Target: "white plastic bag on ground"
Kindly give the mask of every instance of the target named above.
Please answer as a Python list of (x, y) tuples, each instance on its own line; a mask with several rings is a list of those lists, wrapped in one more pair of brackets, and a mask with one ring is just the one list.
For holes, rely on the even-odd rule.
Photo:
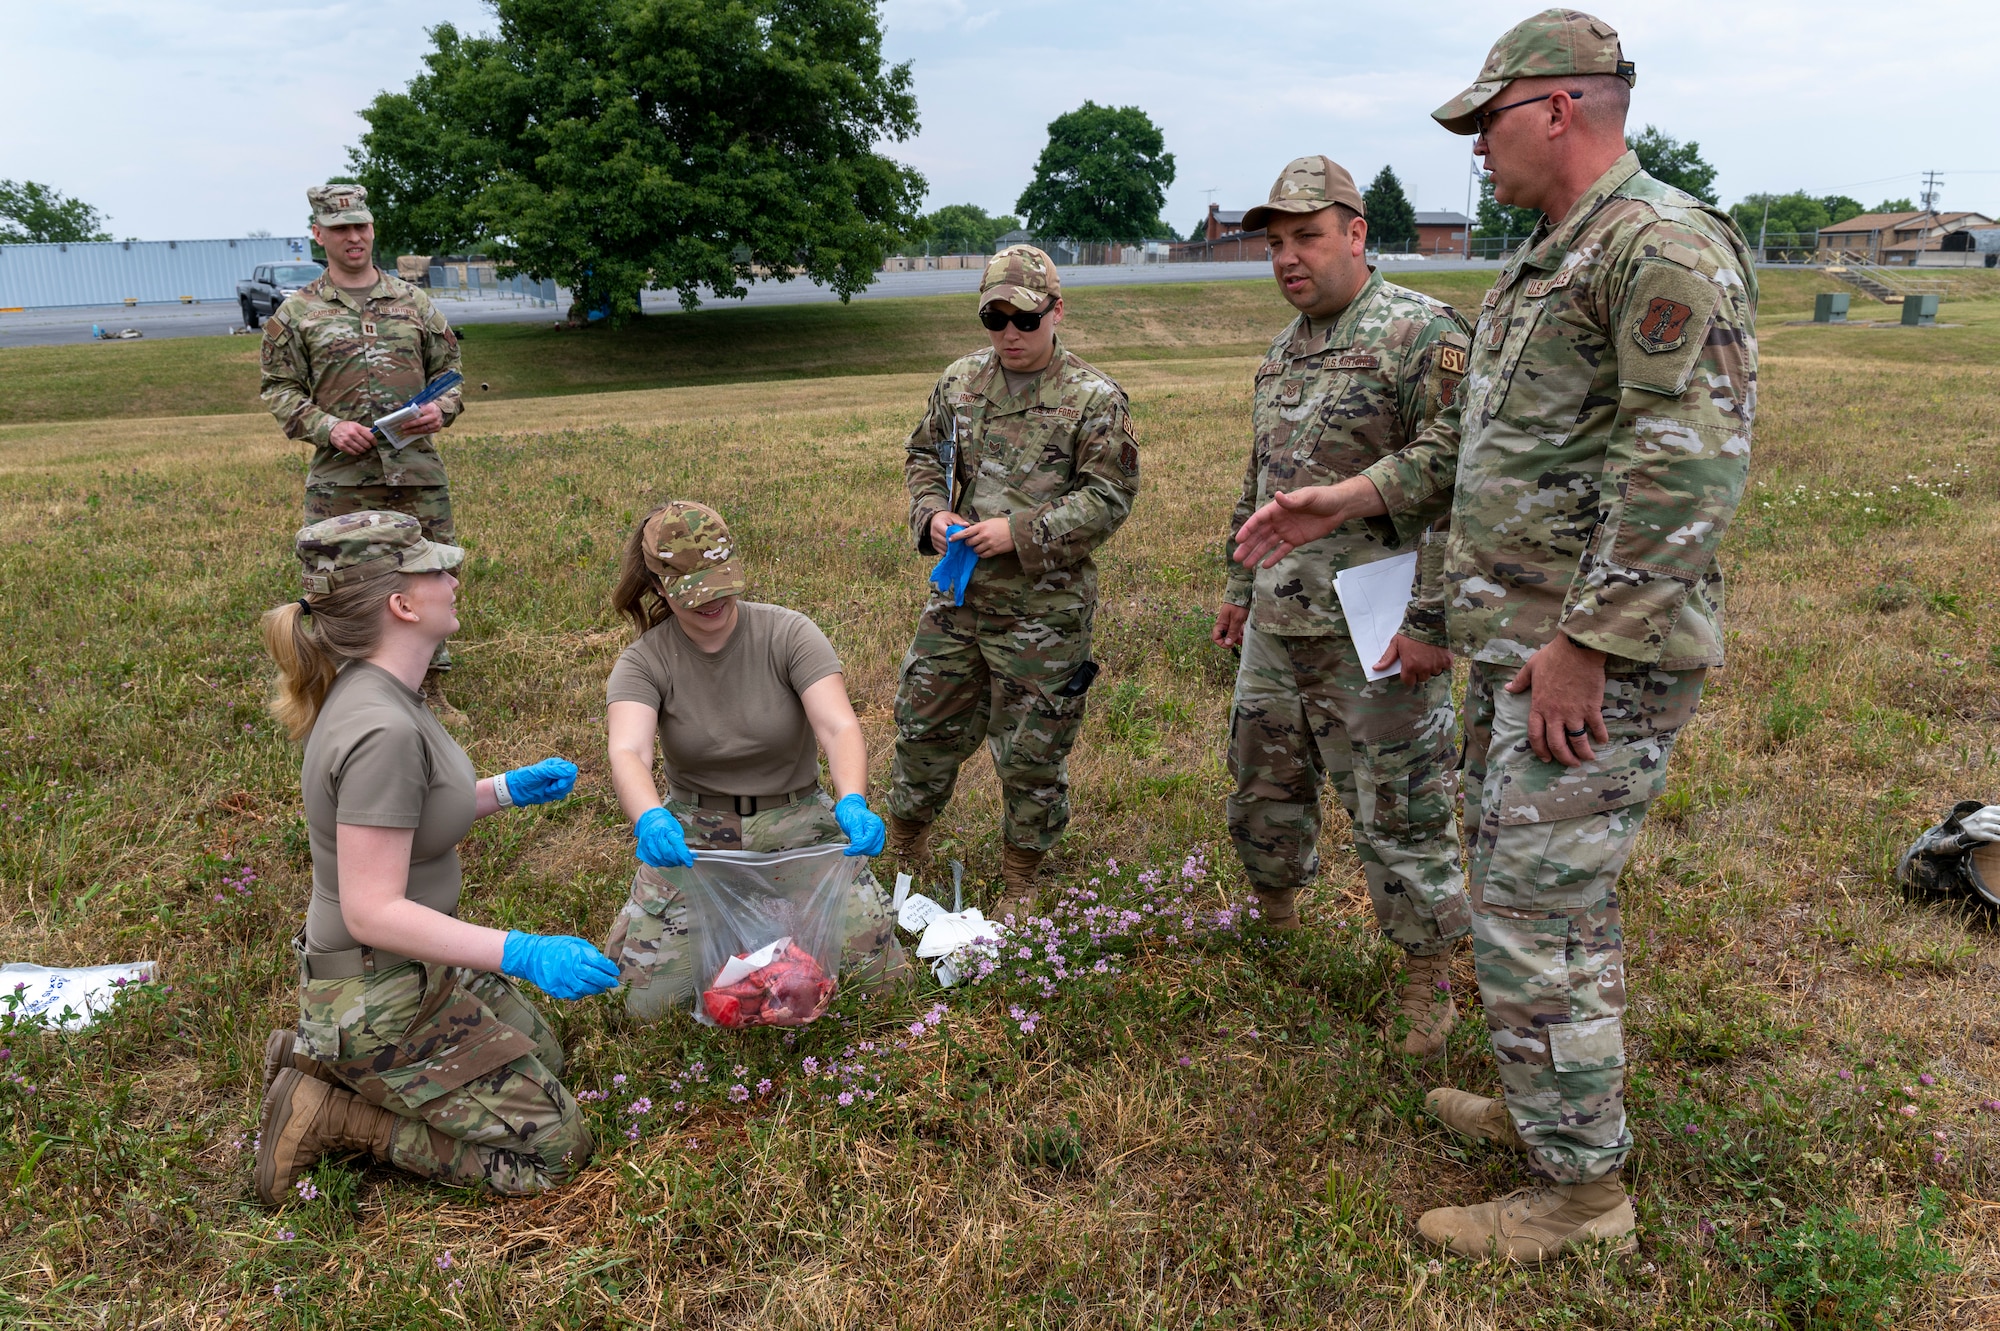
[(154, 965), (150, 960), (131, 963), (78, 968), (49, 968), (27, 963), (10, 963), (0, 966), (0, 995), (18, 994), (22, 1003), (14, 1010), (17, 1015), (45, 1014), (51, 1025), (67, 1030), (80, 1030), (92, 1023), (99, 1012), (108, 1009), (123, 986), (152, 982)]
[(898, 905), (898, 925), (907, 931), (920, 936), (915, 952), (919, 959), (936, 959), (932, 968), (933, 975), (943, 987), (953, 987), (961, 977), (952, 956), (972, 944), (984, 944), (994, 948), (1005, 937), (1005, 930), (999, 923), (986, 919), (977, 907), (949, 913), (938, 903), (921, 894), (909, 893)]
[[(831, 999), (845, 942), (841, 928), (847, 901), (867, 863), (866, 857), (845, 855), (845, 842), (781, 852), (700, 851), (692, 867), (681, 871), (697, 940), (694, 1018), (705, 1025), (799, 1025), (816, 1018)], [(822, 994), (810, 991), (816, 969), (829, 984)], [(733, 1019), (718, 1023), (711, 1007)]]

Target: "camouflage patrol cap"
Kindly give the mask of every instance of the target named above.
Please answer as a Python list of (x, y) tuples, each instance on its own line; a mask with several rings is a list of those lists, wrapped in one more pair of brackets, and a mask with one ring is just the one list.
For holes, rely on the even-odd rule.
[(997, 252), (986, 266), (981, 282), (978, 308), (982, 311), (990, 304), (1004, 301), (1023, 311), (1039, 309), (1048, 299), (1061, 297), (1061, 285), (1056, 266), (1045, 252), (1033, 245), (1017, 244)]
[(367, 205), (367, 190), (360, 185), (341, 183), (315, 186), (308, 189), (307, 194), (314, 224), (322, 226), (353, 224), (374, 224), (372, 214)]
[(1605, 21), (1580, 11), (1552, 7), (1516, 25), (1493, 46), (1474, 84), (1431, 114), (1450, 133), (1475, 135), (1474, 115), (1496, 97), (1511, 80), (1530, 77), (1603, 74), (1623, 77), (1629, 85), (1636, 83), (1635, 65), (1624, 59), (1616, 30)]
[(642, 534), (642, 553), (648, 569), (660, 580), (666, 601), (677, 610), (693, 610), (722, 598), (743, 594), (748, 584), (725, 520), (715, 510), (693, 501), (672, 501), (646, 519)]
[(339, 588), (395, 572), (416, 573), (451, 570), (464, 561), (463, 549), (427, 540), (416, 517), (389, 511), (363, 511), (325, 519), (301, 529), (295, 539), (295, 549), (302, 566), (302, 584), (308, 596), (325, 594)]
[(1311, 155), (1292, 159), (1272, 186), (1267, 203), (1247, 210), (1241, 223), (1247, 232), (1265, 228), (1273, 213), (1310, 213), (1338, 204), (1365, 216), (1363, 199), (1350, 173), (1330, 158), (1322, 155)]

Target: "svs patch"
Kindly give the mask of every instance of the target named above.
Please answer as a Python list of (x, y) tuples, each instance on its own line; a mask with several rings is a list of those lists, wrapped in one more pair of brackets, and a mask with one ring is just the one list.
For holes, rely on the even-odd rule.
[(1439, 348), (1438, 362), (1439, 367), (1444, 373), (1461, 375), (1466, 372), (1468, 361), (1468, 354), (1464, 349), (1448, 346)]
[(1684, 345), (1686, 326), (1693, 312), (1689, 305), (1664, 297), (1653, 297), (1632, 328), (1635, 341), (1648, 353), (1657, 354), (1674, 350)]

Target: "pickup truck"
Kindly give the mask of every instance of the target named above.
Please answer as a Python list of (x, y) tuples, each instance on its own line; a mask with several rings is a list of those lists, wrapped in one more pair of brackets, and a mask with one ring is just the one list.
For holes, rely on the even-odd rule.
[(248, 280), (237, 283), (238, 301), (245, 325), (252, 330), (259, 327), (260, 319), (274, 314), (287, 297), (319, 277), (324, 271), (323, 265), (308, 261), (292, 261), (259, 265)]

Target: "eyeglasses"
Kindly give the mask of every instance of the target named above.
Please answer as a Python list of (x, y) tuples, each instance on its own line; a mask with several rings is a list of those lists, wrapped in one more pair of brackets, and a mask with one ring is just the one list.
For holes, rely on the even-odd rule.
[(1011, 323), (1019, 332), (1030, 333), (1037, 331), (1043, 319), (1055, 309), (1053, 300), (1048, 306), (1038, 310), (1017, 312), (1011, 315), (1005, 314), (994, 308), (982, 309), (979, 313), (979, 323), (990, 332), (999, 332)]
[[(1506, 104), (1476, 113), (1471, 119), (1477, 136), (1484, 136), (1493, 120), (1500, 113), (1506, 110), (1548, 100), (1558, 94), (1551, 93)], [(1567, 91), (1566, 95), (1573, 100), (1582, 100), (1585, 93), (1578, 91)]]

